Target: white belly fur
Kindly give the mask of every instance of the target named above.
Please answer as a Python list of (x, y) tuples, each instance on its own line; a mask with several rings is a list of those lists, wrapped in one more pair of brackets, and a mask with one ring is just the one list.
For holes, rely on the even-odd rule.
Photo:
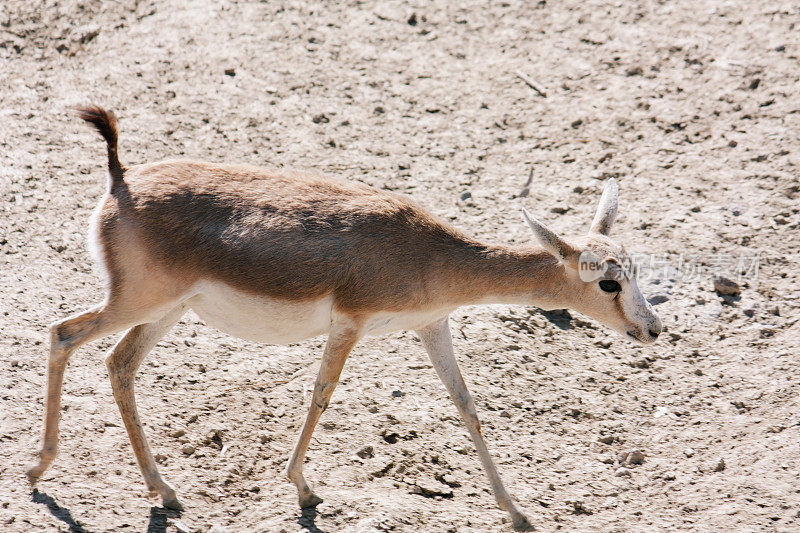
[[(203, 281), (194, 288), (192, 297), (186, 302), (206, 324), (233, 336), (252, 341), (271, 344), (290, 344), (309, 338), (329, 333), (336, 318), (333, 308), (333, 297), (329, 296), (314, 300), (294, 301), (250, 294), (233, 288), (223, 283)], [(448, 315), (450, 310), (402, 313), (378, 313), (368, 318), (363, 326), (363, 335), (379, 335), (395, 331), (418, 329)]]
[(312, 337), (328, 333), (332, 322), (333, 300), (330, 296), (315, 300), (294, 301), (254, 295), (237, 290), (223, 283), (203, 281), (195, 288), (196, 294), (187, 302), (200, 318), (209, 325), (233, 336), (252, 341), (273, 344), (289, 344)]

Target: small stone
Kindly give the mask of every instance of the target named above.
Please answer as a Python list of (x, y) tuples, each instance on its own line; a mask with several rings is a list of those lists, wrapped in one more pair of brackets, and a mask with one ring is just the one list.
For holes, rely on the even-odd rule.
[(175, 520), (173, 523), (178, 531), (181, 533), (191, 533), (192, 529), (186, 524), (180, 520)]
[(576, 129), (579, 127), (583, 124), (583, 120), (581, 119), (577, 119), (571, 123), (571, 127), (574, 129)]
[(395, 391), (392, 391), (392, 396), (396, 398), (404, 397), (406, 394), (405, 392), (397, 390), (393, 390)]
[(259, 441), (263, 444), (270, 442), (273, 438), (272, 435), (265, 433), (261, 433), (259, 436)]
[(599, 340), (595, 342), (596, 345), (600, 347), (605, 349), (610, 348), (612, 344), (612, 340), (602, 339), (604, 340)]
[(465, 192), (464, 192), (460, 195), (460, 199), (461, 201), (465, 201), (472, 198), (472, 196), (471, 192), (467, 191)]
[(438, 481), (453, 488), (461, 487), (461, 484), (450, 474), (441, 474), (434, 476)]
[(366, 445), (356, 452), (356, 455), (363, 459), (374, 458), (374, 449), (372, 446)]
[(748, 87), (750, 90), (754, 90), (760, 86), (761, 80), (760, 78), (754, 78), (750, 83)]
[(720, 472), (724, 470), (725, 470), (726, 466), (724, 459), (725, 458), (720, 458), (719, 460), (714, 467), (714, 471), (716, 472)]
[(74, 33), (74, 39), (81, 44), (85, 44), (89, 42), (99, 35), (100, 31), (100, 26), (96, 25), (87, 25), (76, 29)]
[(640, 76), (644, 73), (642, 67), (638, 66), (633, 66), (626, 69), (626, 76)]
[(418, 22), (417, 16), (416, 13), (412, 13), (410, 17), (409, 17), (407, 21), (408, 25), (412, 26), (416, 26)]
[(501, 410), (500, 416), (506, 418), (512, 418), (512, 416), (508, 411), (504, 410), (502, 412)]
[(630, 477), (631, 475), (631, 471), (624, 467), (620, 467), (622, 468), (617, 469), (615, 473), (616, 478), (617, 477)]
[(701, 369), (695, 369), (693, 373), (698, 376), (700, 376), (704, 375)]
[(689, 458), (693, 457), (695, 454), (695, 450), (694, 450), (691, 448), (686, 448), (683, 453), (684, 453), (685, 456)]
[(228, 76), (234, 77), (236, 74), (235, 69), (233, 68), (228, 68), (224, 70), (224, 74)]
[(582, 501), (572, 501), (573, 508), (572, 513), (578, 515), (583, 515), (581, 514), (590, 515), (594, 513), (591, 510), (587, 509)]
[(448, 487), (446, 488), (442, 485), (426, 479), (421, 479), (416, 481), (412, 488), (411, 492), (420, 495), (431, 498), (435, 497), (450, 498), (454, 497), (452, 489)]
[(636, 360), (635, 360), (633, 364), (634, 367), (642, 369), (646, 369), (650, 367), (650, 365), (649, 361), (645, 358), (640, 358)]
[(648, 302), (652, 305), (658, 305), (666, 302), (670, 299), (669, 298), (666, 294), (659, 293), (654, 295), (647, 299)]
[(314, 124), (328, 123), (331, 121), (330, 120), (326, 115), (321, 113), (321, 114), (314, 115), (312, 118), (312, 122), (316, 123)]
[(196, 448), (191, 444), (185, 444), (182, 448), (181, 450), (183, 454), (189, 456), (193, 454), (195, 452)]
[(565, 205), (557, 205), (559, 206), (555, 206), (550, 209), (551, 212), (557, 214), (563, 214), (567, 213), (570, 209), (570, 207)]
[(727, 278), (720, 276), (716, 276), (713, 280), (714, 287), (717, 292), (723, 295), (727, 295), (734, 296), (738, 295), (742, 292), (739, 284), (734, 281)]
[(612, 435), (604, 435), (606, 436), (602, 436), (598, 439), (601, 443), (609, 445), (613, 443), (614, 441), (614, 436)]
[(674, 481), (676, 478), (676, 474), (673, 472), (666, 472), (661, 478), (667, 481)]
[(639, 450), (632, 450), (628, 456), (627, 460), (629, 464), (633, 464), (638, 465), (642, 464), (645, 459), (644, 453)]
[(171, 435), (174, 438), (179, 438), (185, 435), (186, 435), (186, 431), (183, 429), (179, 429), (172, 432)]

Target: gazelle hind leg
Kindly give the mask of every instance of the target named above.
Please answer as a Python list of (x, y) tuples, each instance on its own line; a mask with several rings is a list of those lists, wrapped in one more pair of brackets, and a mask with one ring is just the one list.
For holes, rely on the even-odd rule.
[(103, 337), (124, 329), (129, 325), (118, 320), (104, 303), (91, 309), (74, 315), (53, 324), (50, 328), (50, 352), (48, 362), (48, 370), (44, 436), (38, 462), (27, 471), (28, 480), (34, 485), (53, 461), (57, 452), (62, 389), (65, 367), (70, 357), (78, 347), (95, 339)]
[(296, 486), (298, 493), (299, 504), (302, 508), (315, 506), (323, 501), (309, 487), (302, 473), (302, 467), (306, 452), (315, 427), (321, 415), (327, 407), (338, 381), (345, 362), (349, 353), (360, 337), (358, 329), (349, 325), (340, 327), (335, 326), (329, 335), (316, 381), (312, 399), (305, 422), (285, 470), (287, 476)]
[(156, 493), (161, 496), (164, 506), (175, 509), (182, 509), (174, 489), (161, 478), (147, 441), (137, 410), (134, 392), (134, 377), (143, 359), (166, 333), (173, 327), (185, 312), (186, 306), (182, 304), (157, 321), (136, 326), (130, 329), (111, 351), (106, 360), (115, 400), (119, 409), (139, 466), (150, 494)]
[(449, 327), (449, 322), (447, 318), (417, 331), (436, 371), (463, 418), (491, 484), (498, 505), (511, 515), (513, 528), (519, 531), (528, 531), (534, 529), (530, 523), (507, 492), (489, 453), (481, 431), (480, 424), (473, 400), (465, 384), (454, 355)]

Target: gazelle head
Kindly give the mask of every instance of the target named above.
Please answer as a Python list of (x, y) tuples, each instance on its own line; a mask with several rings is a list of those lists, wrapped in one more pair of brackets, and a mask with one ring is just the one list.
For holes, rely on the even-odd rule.
[(639, 291), (629, 257), (624, 248), (607, 237), (617, 212), (618, 192), (617, 180), (611, 179), (606, 185), (588, 234), (569, 242), (553, 232), (523, 209), (523, 215), (541, 245), (565, 265), (565, 287), (561, 294), (570, 308), (597, 320), (618, 332), (645, 343), (654, 342), (662, 330), (661, 321), (651, 306)]

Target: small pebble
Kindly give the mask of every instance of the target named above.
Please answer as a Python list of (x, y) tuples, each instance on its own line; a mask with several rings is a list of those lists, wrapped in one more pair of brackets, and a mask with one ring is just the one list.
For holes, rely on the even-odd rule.
[(720, 472), (724, 470), (725, 470), (726, 466), (724, 459), (725, 458), (720, 458), (719, 460), (714, 467), (714, 471), (716, 472)]
[(634, 464), (638, 465), (643, 463), (645, 459), (644, 453), (639, 450), (634, 450), (630, 452), (627, 458), (628, 464)]
[(684, 453), (685, 456), (690, 458), (694, 456), (695, 455), (695, 451), (691, 448), (686, 448), (683, 453)]
[(622, 467), (618, 469), (617, 469), (615, 473), (616, 478), (617, 477), (629, 477), (631, 476), (631, 472), (628, 468)]
[(738, 295), (742, 292), (739, 284), (734, 281), (727, 278), (720, 276), (716, 276), (713, 280), (714, 287), (717, 292), (723, 295), (727, 295), (734, 296)]
[(374, 458), (374, 449), (372, 446), (366, 445), (356, 452), (356, 455), (363, 459)]
[(583, 514), (588, 515), (594, 514), (591, 510), (587, 509), (582, 501), (573, 501), (573, 514), (579, 515)]
[(193, 454), (194, 453), (196, 449), (193, 445), (189, 444), (185, 444), (181, 449), (182, 453), (188, 456)]

